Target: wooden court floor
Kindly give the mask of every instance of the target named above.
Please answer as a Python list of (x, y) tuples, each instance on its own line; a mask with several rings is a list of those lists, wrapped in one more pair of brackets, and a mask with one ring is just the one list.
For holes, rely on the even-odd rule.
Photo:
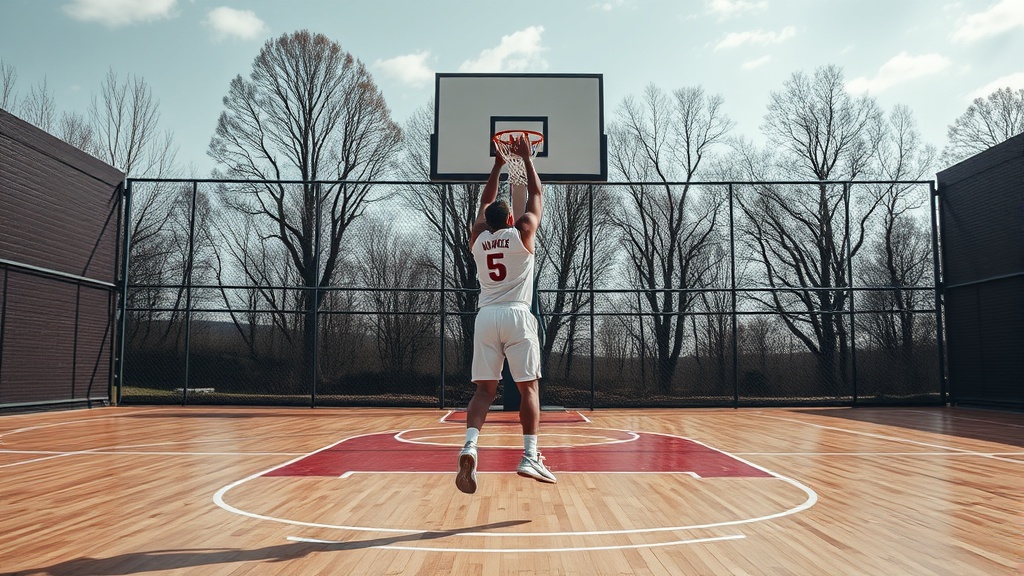
[(1011, 575), (1024, 573), (1024, 414), (959, 408), (597, 410), (543, 413), (540, 445), (558, 484), (546, 485), (514, 474), (522, 443), (514, 413), (492, 412), (481, 436), (479, 490), (470, 496), (454, 488), (455, 465), (464, 430), (464, 413), (423, 409), (109, 407), (89, 410), (0, 416), (0, 573), (25, 575), (244, 574), (297, 575), (455, 574), (460, 575), (788, 574), (799, 575)]

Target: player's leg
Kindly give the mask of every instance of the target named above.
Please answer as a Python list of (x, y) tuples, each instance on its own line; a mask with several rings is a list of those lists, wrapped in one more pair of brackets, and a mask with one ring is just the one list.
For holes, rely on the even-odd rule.
[(510, 340), (505, 350), (511, 372), (521, 394), (520, 415), (524, 445), (524, 455), (516, 471), (521, 475), (529, 477), (545, 482), (554, 483), (557, 478), (543, 465), (543, 459), (538, 449), (538, 439), (540, 420), (539, 378), (541, 374), (539, 340), (536, 320), (528, 310), (516, 311), (519, 316), (517, 324), (519, 332), (514, 340)]
[(476, 390), (468, 405), (466, 435), (463, 447), (459, 454), (458, 471), (456, 478), (456, 484), (459, 490), (468, 494), (475, 493), (477, 486), (476, 475), (478, 456), (478, 437), (486, 418), (487, 413), (497, 393), (498, 380), (486, 380), (475, 382)]
[(543, 457), (538, 448), (538, 437), (540, 418), (540, 407), (538, 385), (537, 379), (532, 381), (516, 382), (521, 394), (520, 420), (522, 425), (524, 444), (524, 454), (517, 469), (519, 475), (532, 478), (542, 482), (555, 483), (557, 478), (546, 468), (543, 462)]
[(478, 434), (480, 429), (481, 430), (486, 419), (487, 414), (497, 394), (498, 380), (485, 380), (475, 382), (476, 386), (476, 390), (468, 405), (467, 412), (467, 430), (476, 429)]
[(456, 479), (456, 484), (460, 491), (471, 494), (477, 489), (476, 474), (478, 455), (477, 449), (479, 433), (486, 419), (487, 413), (496, 395), (501, 368), (504, 361), (492, 309), (484, 308), (478, 312), (475, 324), (472, 377), (477, 388), (467, 407), (467, 424), (465, 441), (459, 456), (459, 468)]
[(540, 416), (540, 405), (538, 380), (533, 380), (522, 382), (515, 382), (521, 394), (520, 412), (520, 420), (524, 436), (536, 436), (539, 430)]

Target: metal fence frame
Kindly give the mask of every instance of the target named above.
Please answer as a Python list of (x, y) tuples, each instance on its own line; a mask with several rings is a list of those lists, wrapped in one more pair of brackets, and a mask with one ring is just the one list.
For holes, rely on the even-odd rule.
[[(737, 310), (737, 295), (746, 292), (790, 291), (795, 288), (738, 288), (736, 284), (735, 186), (760, 185), (842, 185), (845, 209), (844, 220), (848, 234), (850, 221), (850, 191), (853, 186), (874, 184), (927, 185), (929, 190), (930, 234), (934, 283), (930, 286), (899, 286), (904, 290), (927, 290), (934, 294), (934, 309), (915, 312), (935, 315), (939, 404), (946, 404), (948, 399), (943, 318), (943, 305), (939, 245), (939, 204), (935, 182), (928, 180), (895, 181), (881, 180), (835, 181), (785, 181), (625, 182), (585, 183), (590, 189), (589, 250), (593, 250), (593, 186), (617, 187), (634, 185), (657, 186), (719, 186), (728, 190), (729, 229), (730, 289), (711, 290), (730, 293), (731, 309), (731, 332), (733, 407), (740, 406), (738, 387), (738, 346), (737, 325), (739, 316), (754, 313)], [(190, 263), (194, 254), (196, 197), (199, 184), (312, 184), (318, 188), (324, 184), (350, 184), (392, 186), (430, 186), (438, 183), (426, 181), (379, 180), (375, 181), (312, 181), (290, 180), (259, 181), (230, 179), (139, 179), (127, 179), (124, 189), (125, 224), (122, 240), (118, 294), (118, 336), (115, 346), (115, 366), (112, 385), (117, 404), (121, 402), (124, 379), (126, 318), (130, 311), (170, 311), (156, 308), (127, 308), (127, 293), (132, 288), (146, 288), (156, 286), (133, 285), (128, 273), (131, 248), (132, 191), (136, 183), (192, 184), (192, 194), (189, 239)], [(440, 286), (432, 289), (396, 288), (391, 291), (422, 291), (438, 293), (441, 305), (438, 311), (409, 311), (408, 314), (437, 315), (440, 321), (439, 342), (440, 384), (438, 408), (446, 408), (446, 362), (444, 329), (446, 317), (463, 313), (446, 310), (446, 295), (459, 291), (446, 286), (447, 250), (442, 250)], [(846, 310), (831, 312), (848, 316), (850, 321), (850, 343), (853, 395), (851, 405), (865, 404), (859, 399), (856, 363), (857, 344), (855, 315), (888, 311), (854, 310), (854, 298), (857, 293), (889, 290), (893, 287), (855, 287), (851, 286), (830, 289), (847, 293), (849, 304)], [(565, 290), (569, 292), (587, 291), (590, 295), (589, 313), (576, 315), (590, 318), (590, 409), (595, 409), (595, 317), (621, 314), (594, 310), (595, 294), (620, 292), (641, 293), (647, 290), (599, 289), (594, 288), (593, 258), (590, 258), (589, 288), (584, 290)], [(193, 289), (214, 287), (192, 284), (192, 270), (188, 269), (188, 285), (176, 286), (164, 284), (160, 288), (185, 288), (185, 361), (181, 403), (189, 403), (189, 364)], [(310, 384), (310, 407), (317, 406), (317, 361), (320, 346), (314, 346), (313, 380)], [(846, 255), (850, 278), (853, 279), (853, 261), (850, 242), (846, 242)], [(272, 289), (305, 290), (320, 291), (320, 287), (308, 288), (300, 286), (266, 286)], [(382, 289), (338, 287), (326, 290), (382, 291)], [(442, 209), (442, 237), (447, 227), (447, 211)], [(537, 294), (552, 294), (559, 290), (537, 288)], [(319, 335), (319, 317), (325, 313), (318, 310), (315, 316), (317, 327), (314, 333)], [(673, 291), (702, 291), (694, 289), (657, 289), (658, 292)], [(650, 316), (655, 314), (640, 312), (628, 316)], [(349, 314), (370, 314), (381, 312), (360, 311)], [(302, 310), (284, 310), (285, 313), (302, 313)], [(228, 310), (202, 309), (208, 313)], [(226, 286), (226, 288), (242, 288), (246, 286)], [(805, 286), (794, 289), (813, 289)], [(777, 312), (760, 312), (771, 315)]]

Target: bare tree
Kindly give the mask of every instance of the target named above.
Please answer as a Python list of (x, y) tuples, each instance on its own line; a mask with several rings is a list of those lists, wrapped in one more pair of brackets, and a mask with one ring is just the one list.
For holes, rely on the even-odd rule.
[[(912, 358), (915, 345), (929, 335), (921, 333), (921, 310), (931, 308), (934, 304), (932, 291), (915, 289), (929, 284), (932, 271), (932, 253), (926, 225), (911, 213), (895, 212), (886, 217), (884, 234), (878, 237), (868, 246), (867, 260), (859, 274), (867, 285), (890, 289), (873, 291), (866, 294), (862, 306), (869, 311), (861, 314), (865, 331), (874, 346), (888, 353), (898, 366)], [(931, 322), (924, 322), (925, 326), (931, 327)]]
[[(159, 103), (153, 96), (150, 88), (142, 78), (131, 76), (122, 81), (113, 70), (108, 70), (97, 96), (93, 96), (89, 111), (91, 131), (89, 152), (110, 165), (135, 178), (170, 178), (178, 175), (176, 167), (176, 150), (171, 132), (159, 132)], [(138, 183), (131, 190), (131, 221), (127, 223), (131, 241), (128, 275), (133, 283), (149, 286), (132, 290), (125, 297), (130, 308), (161, 308), (170, 304), (169, 292), (154, 287), (159, 285), (170, 284), (180, 275), (171, 268), (175, 265), (170, 238), (175, 199), (178, 193), (170, 183)], [(151, 312), (132, 315), (129, 319), (131, 334), (140, 335), (139, 339), (132, 338), (135, 344), (146, 343), (154, 321), (163, 315)], [(160, 333), (165, 336), (169, 333), (165, 330)]]
[(279, 351), (270, 347), (260, 347), (260, 340), (271, 342), (261, 330), (271, 326), (280, 337), (281, 346), (288, 351), (292, 344), (295, 325), (290, 320), (292, 311), (299, 305), (300, 299), (295, 290), (287, 288), (297, 284), (293, 268), (275, 265), (288, 257), (285, 248), (257, 229), (258, 222), (244, 218), (231, 218), (232, 212), (222, 209), (217, 218), (215, 243), (220, 248), (214, 251), (215, 275), (221, 298), (238, 333), (244, 342), (252, 360), (258, 360), (261, 355), (271, 355)]
[(26, 121), (47, 132), (51, 132), (55, 122), (56, 112), (56, 105), (53, 93), (48, 86), (47, 80), (45, 78), (36, 85), (31, 88), (28, 94), (20, 103), (21, 116)]
[[(885, 131), (879, 127), (884, 119), (875, 101), (865, 96), (856, 99), (846, 92), (841, 69), (830, 65), (816, 70), (812, 79), (800, 72), (794, 73), (780, 92), (772, 92), (763, 128), (773, 150), (760, 153), (742, 145), (739, 163), (750, 180), (811, 179), (820, 182), (812, 187), (765, 184), (743, 188), (736, 198), (745, 222), (742, 238), (753, 260), (758, 263), (769, 290), (752, 297), (763, 307), (778, 313), (789, 330), (815, 355), (822, 376), (828, 384), (846, 383), (850, 341), (842, 312), (846, 309), (850, 276), (848, 254), (856, 254), (864, 240), (866, 223), (881, 201), (878, 194), (864, 198), (858, 206), (851, 206), (849, 188), (827, 181), (854, 179), (878, 169), (871, 162)], [(851, 210), (851, 222), (845, 221), (848, 206)]]
[(17, 72), (14, 66), (6, 63), (0, 58), (0, 109), (11, 111), (15, 109), (17, 104), (17, 96), (14, 89), (17, 78)]
[[(137, 178), (172, 178), (177, 176), (176, 157), (177, 152), (171, 132), (159, 132), (159, 103), (153, 96), (150, 88), (141, 77), (128, 77), (124, 82), (110, 69), (102, 83), (99, 96), (92, 99), (89, 114), (92, 125), (93, 143), (90, 152), (129, 176)], [(142, 254), (162, 252), (163, 235), (171, 214), (175, 194), (169, 184), (150, 183), (133, 189), (131, 233), (133, 253), (132, 262)], [(135, 282), (151, 283), (152, 278), (138, 276), (139, 270), (130, 270)], [(152, 249), (146, 246), (149, 242), (155, 245)]]
[[(694, 302), (694, 311), (701, 314), (691, 314), (690, 319), (693, 334), (694, 358), (698, 367), (710, 373), (709, 377), (705, 379), (710, 392), (717, 391), (721, 393), (730, 382), (728, 366), (731, 357), (732, 327), (732, 300), (730, 292), (726, 289), (730, 287), (729, 248), (727, 239), (722, 235), (716, 238), (715, 245), (700, 253), (700, 258), (711, 260), (702, 265), (708, 272), (696, 288), (702, 288)], [(710, 366), (706, 367), (705, 358)]]
[(173, 178), (178, 176), (176, 163), (177, 149), (171, 132), (159, 130), (159, 101), (155, 99), (148, 84), (141, 77), (129, 76), (123, 82), (113, 70), (109, 70), (102, 83), (99, 96), (93, 96), (89, 112), (96, 138), (95, 154), (103, 160), (133, 178)]
[(966, 111), (947, 128), (948, 143), (942, 154), (941, 163), (945, 166), (949, 166), (998, 144), (1024, 131), (1024, 87), (1013, 91), (1009, 86), (997, 90), (986, 97), (974, 99)]
[[(254, 61), (248, 80), (239, 75), (232, 81), (208, 153), (233, 178), (268, 181), (242, 186), (223, 198), (225, 205), (247, 217), (261, 221), (259, 228), (287, 249), (286, 264), (295, 270), (302, 286), (304, 381), (311, 382), (316, 338), (316, 314), (322, 300), (314, 288), (327, 286), (338, 264), (345, 232), (372, 199), (370, 181), (386, 172), (401, 145), (401, 129), (393, 122), (383, 97), (364, 65), (326, 36), (300, 31), (267, 41)], [(302, 182), (293, 188), (276, 181), (292, 178)]]
[[(444, 284), (452, 290), (451, 297), (455, 303), (458, 331), (455, 335), (461, 356), (461, 366), (468, 367), (472, 356), (474, 325), (479, 289), (476, 266), (469, 243), (471, 227), (476, 218), (481, 192), (480, 184), (431, 183), (404, 187), (399, 193), (405, 204), (424, 218), (427, 228), (443, 241), (442, 257), (446, 258)], [(428, 103), (415, 111), (405, 125), (404, 156), (397, 169), (399, 175), (408, 181), (428, 182), (430, 173), (430, 136), (433, 130), (433, 103)], [(435, 265), (440, 273), (441, 262), (436, 260)]]
[(633, 349), (633, 342), (629, 328), (629, 318), (622, 315), (602, 316), (597, 320), (596, 335), (597, 340), (596, 349), (599, 356), (605, 359), (604, 368), (615, 368), (614, 377), (620, 380), (626, 369), (627, 361), (640, 356), (639, 351)]
[(770, 369), (770, 362), (772, 357), (786, 351), (785, 329), (774, 317), (765, 315), (754, 315), (739, 325), (737, 342), (741, 352), (753, 358), (753, 364), (762, 375), (759, 379), (763, 379)]
[(76, 113), (63, 112), (56, 126), (56, 136), (71, 145), (85, 152), (91, 153), (95, 150), (94, 133), (94, 129), (87, 119)]
[(928, 221), (929, 187), (901, 182), (922, 179), (933, 171), (936, 154), (934, 147), (922, 143), (910, 108), (898, 105), (889, 116), (875, 154), (874, 165), (878, 167), (880, 178), (890, 183), (857, 185), (877, 188), (872, 194), (880, 199), (879, 218), (858, 269), (860, 281), (871, 288), (889, 288), (889, 290), (872, 290), (862, 294), (859, 307), (867, 311), (858, 315), (859, 324), (875, 348), (883, 351), (890, 370), (901, 375), (904, 386), (909, 389), (916, 380), (915, 349), (919, 343), (931, 339), (925, 329), (933, 326), (930, 315), (922, 315), (920, 311), (934, 307), (933, 292), (919, 288), (932, 283), (932, 252)]
[[(560, 345), (565, 373), (570, 373), (578, 342), (579, 315), (588, 310), (591, 303), (591, 269), (594, 287), (598, 287), (614, 263), (615, 255), (610, 216), (612, 205), (612, 196), (606, 187), (598, 185), (569, 184), (552, 186), (545, 196), (544, 221), (538, 232), (537, 286), (555, 289), (554, 294), (541, 299), (541, 314), (545, 316), (542, 360), (545, 373), (556, 344)], [(591, 247), (591, 236), (595, 243)]]
[(170, 206), (170, 215), (164, 235), (163, 242), (169, 253), (167, 274), (169, 282), (165, 292), (171, 310), (165, 336), (173, 335), (175, 344), (182, 338), (186, 311), (190, 306), (189, 298), (194, 302), (204, 297), (203, 289), (193, 289), (193, 285), (208, 285), (214, 280), (216, 267), (212, 263), (214, 250), (213, 227), (213, 208), (209, 197), (198, 184), (178, 184), (170, 190), (173, 195)]
[(376, 216), (366, 227), (361, 240), (355, 248), (360, 285), (369, 289), (367, 298), (375, 311), (371, 333), (375, 333), (378, 353), (386, 376), (393, 381), (414, 373), (420, 356), (434, 342), (431, 336), (437, 333), (437, 318), (438, 294), (431, 290), (437, 286), (436, 272), (430, 261), (425, 243), (413, 232), (398, 232), (392, 219)]
[(612, 211), (612, 219), (621, 236), (631, 277), (642, 294), (645, 308), (653, 324), (656, 377), (660, 391), (667, 392), (671, 389), (685, 331), (685, 315), (690, 309), (695, 294), (687, 290), (706, 284), (713, 260), (702, 256), (714, 246), (723, 197), (691, 186), (702, 164), (715, 145), (723, 141), (733, 124), (722, 110), (723, 99), (719, 96), (707, 96), (701, 88), (682, 88), (669, 95), (652, 85), (645, 90), (640, 101), (628, 96), (619, 107), (616, 120), (610, 128), (610, 159), (613, 169), (630, 182), (621, 208)]
[(882, 120), (882, 113), (874, 99), (864, 96), (855, 98), (846, 91), (842, 69), (833, 65), (816, 69), (811, 79), (802, 72), (796, 72), (785, 82), (782, 90), (771, 93), (763, 130), (770, 142), (780, 150), (786, 168), (790, 175), (821, 181), (856, 178), (866, 171), (869, 159), (881, 135), (880, 131), (874, 129)]

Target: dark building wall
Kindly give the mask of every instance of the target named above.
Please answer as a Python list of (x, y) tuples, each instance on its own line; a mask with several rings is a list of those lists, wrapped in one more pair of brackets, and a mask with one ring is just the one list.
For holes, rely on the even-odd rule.
[(118, 245), (121, 172), (0, 109), (0, 409), (14, 405), (75, 401), (108, 397), (112, 353), (114, 290)]
[(1024, 138), (1022, 134), (939, 173), (938, 188), (940, 203), (945, 311), (951, 401), (959, 403), (1024, 408)]

